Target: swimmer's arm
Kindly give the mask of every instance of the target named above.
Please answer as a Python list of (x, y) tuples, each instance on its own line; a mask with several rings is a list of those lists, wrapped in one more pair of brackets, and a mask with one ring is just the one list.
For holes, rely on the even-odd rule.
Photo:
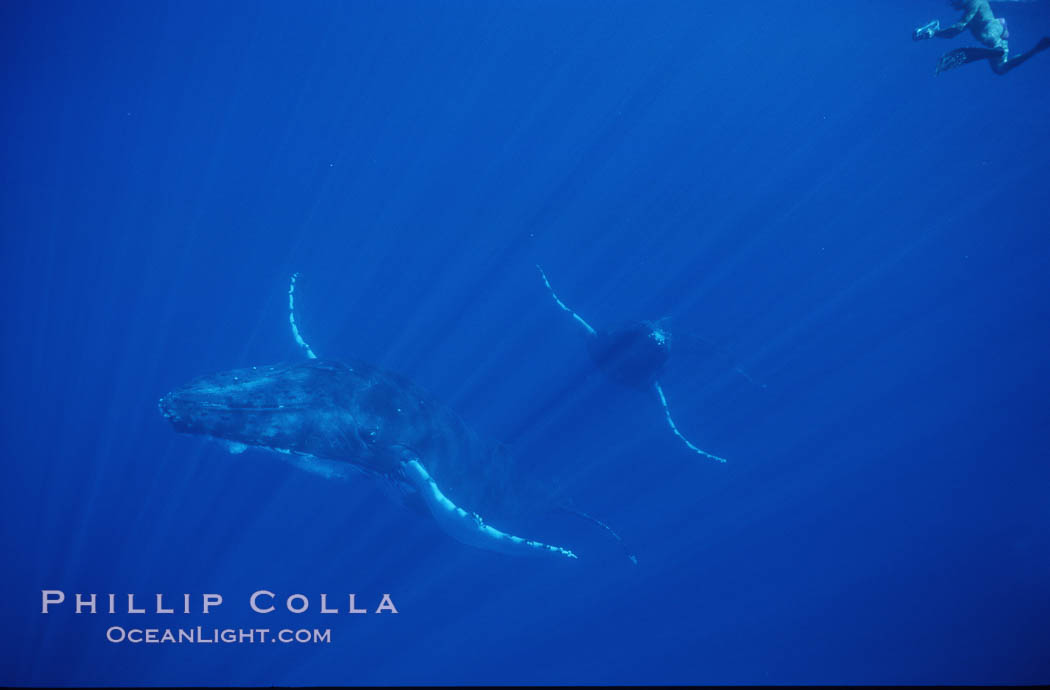
[(950, 26), (936, 31), (933, 36), (944, 38), (951, 38), (963, 32), (979, 11), (979, 5), (975, 3), (975, 5), (965, 13), (961, 20)]

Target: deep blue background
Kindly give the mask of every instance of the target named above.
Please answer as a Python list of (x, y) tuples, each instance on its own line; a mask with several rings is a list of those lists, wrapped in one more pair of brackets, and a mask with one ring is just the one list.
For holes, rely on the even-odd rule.
[[(650, 683), (1050, 682), (1050, 418), (1048, 178), (1050, 53), (1001, 78), (980, 64), (933, 77), (937, 55), (972, 38), (912, 44), (908, 32), (931, 18), (954, 19), (943, 2), (373, 2), (0, 3), (3, 149), (0, 189), (2, 336), (3, 684), (236, 684), (560, 682)], [(300, 357), (288, 331), (285, 293), (290, 273), (300, 270), (300, 322), (321, 355), (366, 358), (410, 376), (542, 474), (556, 468), (576, 504), (614, 525), (638, 556), (638, 567), (608, 559), (551, 565), (515, 559), (459, 545), (364, 481), (339, 483), (303, 473), (258, 451), (232, 457), (217, 445), (174, 434), (155, 408), (158, 396), (202, 373)], [(565, 300), (596, 326), (668, 316), (672, 332), (700, 334), (732, 350), (763, 391), (714, 360), (677, 353), (664, 384), (681, 427), (703, 447), (731, 460), (724, 467), (691, 454), (672, 437), (652, 396), (616, 388), (589, 369), (580, 329), (551, 302), (533, 266), (540, 262)], [(332, 645), (109, 645), (103, 631), (109, 624), (333, 627)], [(81, 592), (222, 592), (227, 602), (210, 617), (39, 614), (41, 588)], [(399, 616), (249, 616), (246, 595), (259, 587), (287, 593), (393, 593)], [(1050, 32), (1050, 5), (996, 4), (1009, 21), (1015, 53)]]

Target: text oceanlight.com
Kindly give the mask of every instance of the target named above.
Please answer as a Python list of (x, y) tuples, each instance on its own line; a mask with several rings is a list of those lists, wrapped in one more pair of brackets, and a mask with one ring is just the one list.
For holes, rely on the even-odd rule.
[(106, 630), (106, 639), (112, 643), (132, 643), (161, 644), (165, 643), (184, 644), (242, 643), (240, 644), (269, 643), (327, 644), (331, 642), (331, 629), (284, 629), (273, 631), (267, 628), (249, 629), (225, 629), (197, 627), (193, 628), (124, 628), (120, 626), (113, 626)]

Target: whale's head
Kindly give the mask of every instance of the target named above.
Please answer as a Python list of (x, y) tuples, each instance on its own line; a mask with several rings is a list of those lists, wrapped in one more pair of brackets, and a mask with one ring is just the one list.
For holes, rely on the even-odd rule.
[(404, 429), (392, 429), (386, 401), (376, 399), (373, 373), (335, 362), (310, 360), (300, 363), (231, 370), (199, 378), (163, 396), (159, 402), (160, 411), (178, 432), (214, 438), (239, 446), (253, 446), (286, 453), (350, 463), (362, 470), (383, 474), (396, 472), (404, 451)]

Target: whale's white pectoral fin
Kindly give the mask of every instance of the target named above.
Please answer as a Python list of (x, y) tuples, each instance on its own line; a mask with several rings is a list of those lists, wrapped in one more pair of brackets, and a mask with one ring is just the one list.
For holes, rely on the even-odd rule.
[(308, 358), (316, 360), (316, 356), (309, 345), (302, 337), (297, 325), (295, 318), (294, 293), (296, 281), (299, 276), (298, 271), (292, 275), (288, 292), (289, 314), (289, 320), (294, 339), (299, 346), (304, 349)]
[(592, 336), (597, 335), (595, 329), (580, 316), (566, 305), (555, 293), (545, 273), (538, 264), (537, 267), (545, 284), (554, 300), (561, 309), (569, 314)]
[(458, 506), (448, 498), (418, 460), (412, 459), (401, 462), (407, 480), (415, 487), (430, 512), (446, 533), (463, 543), (485, 549), (511, 554), (546, 554), (573, 559), (578, 558), (572, 551), (556, 546), (521, 538), (501, 531), (485, 523), (481, 517)]
[(721, 463), (726, 463), (726, 459), (709, 453), (697, 447), (681, 434), (672, 418), (664, 392), (658, 381), (655, 381), (654, 386), (662, 406), (665, 412), (666, 419), (673, 433), (689, 448), (698, 454)]

